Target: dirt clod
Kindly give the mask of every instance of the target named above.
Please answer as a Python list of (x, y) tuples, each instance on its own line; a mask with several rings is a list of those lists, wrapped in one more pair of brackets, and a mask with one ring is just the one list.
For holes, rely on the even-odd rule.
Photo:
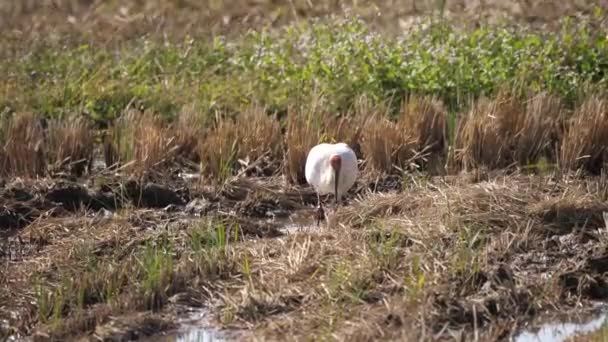
[(30, 223), (33, 219), (39, 215), (39, 212), (35, 209), (29, 207), (25, 204), (18, 202), (13, 204), (3, 205), (0, 209), (0, 230), (6, 229), (10, 229), (21, 228), (25, 226)]
[(72, 183), (58, 183), (46, 194), (45, 198), (50, 201), (58, 203), (68, 210), (75, 211), (87, 206), (91, 201), (91, 197), (88, 191), (82, 186)]
[(126, 193), (136, 207), (162, 208), (171, 205), (177, 205), (181, 206), (185, 204), (184, 200), (173, 190), (163, 185), (152, 183), (147, 183), (143, 186), (140, 186), (137, 182), (130, 180), (125, 185)]
[(592, 229), (597, 229), (606, 225), (603, 215), (604, 212), (608, 212), (608, 204), (596, 201), (576, 202), (566, 199), (559, 199), (541, 202), (537, 204), (532, 208), (531, 213), (539, 216), (544, 223), (546, 223), (547, 233), (552, 234), (567, 234), (576, 228), (581, 229), (585, 228)]

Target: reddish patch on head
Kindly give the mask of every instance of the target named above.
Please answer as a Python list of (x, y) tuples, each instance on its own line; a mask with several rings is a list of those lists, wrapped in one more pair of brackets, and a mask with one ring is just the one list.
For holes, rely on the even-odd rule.
[(329, 160), (331, 167), (335, 169), (335, 170), (339, 170), (341, 167), (341, 157), (338, 155), (332, 155), (329, 159)]

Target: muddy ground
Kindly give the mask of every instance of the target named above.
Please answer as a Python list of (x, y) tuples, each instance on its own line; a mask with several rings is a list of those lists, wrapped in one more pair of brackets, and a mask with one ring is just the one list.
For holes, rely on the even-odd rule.
[(309, 188), (288, 186), (279, 178), (238, 178), (221, 187), (204, 186), (194, 177), (141, 184), (135, 179), (109, 174), (82, 180), (58, 179), (7, 179), (2, 182), (0, 221), (2, 269), (0, 280), (0, 336), (34, 336), (36, 341), (81, 338), (87, 340), (117, 340), (153, 336), (175, 329), (189, 308), (206, 308), (212, 325), (242, 339), (257, 338), (276, 340), (327, 339), (426, 339), (439, 340), (478, 336), (483, 340), (503, 340), (517, 333), (525, 324), (548, 313), (569, 312), (608, 299), (608, 238), (604, 211), (608, 211), (606, 178), (598, 177), (511, 174), (474, 172), (455, 176), (437, 177), (410, 175), (386, 178), (379, 187), (376, 179), (360, 179), (341, 208), (335, 211), (329, 200), (328, 220), (317, 227), (311, 222), (316, 196)]
[[(516, 170), (491, 172), (475, 171), (444, 177), (418, 173), (372, 176), (369, 166), (341, 207), (335, 210), (330, 197), (326, 199), (328, 218), (318, 228), (311, 222), (316, 196), (307, 185), (295, 186), (275, 174), (291, 174), (274, 170), (285, 166), (280, 148), (270, 172), (246, 172), (220, 186), (198, 181), (196, 168), (175, 170), (155, 178), (137, 179), (119, 170), (96, 169), (80, 179), (57, 171), (41, 178), (10, 177), (0, 180), (0, 339), (117, 341), (156, 336), (175, 330), (193, 311), (207, 313), (205, 321), (237, 340), (255, 340), (506, 340), (533, 321), (547, 316), (583, 310), (608, 299), (608, 232), (605, 213), (608, 209), (608, 181), (605, 176), (560, 173), (525, 174)], [(380, 31), (399, 35), (416, 24), (416, 17), (429, 13), (469, 25), (505, 20), (547, 30), (560, 29), (559, 17), (593, 15), (596, 5), (606, 6), (605, 1), (377, 1), (298, 1), (137, 1), (128, 3), (81, 0), (0, 2), (0, 25), (7, 48), (0, 52), (9, 57), (47, 44), (59, 46), (92, 42), (110, 47), (145, 35), (151, 39), (183, 41), (186, 36), (203, 40), (222, 33), (229, 37), (267, 26), (280, 27), (300, 19), (356, 14)], [(522, 120), (534, 129), (504, 129), (514, 116), (508, 107), (499, 126), (483, 118), (478, 125), (493, 127), (488, 132), (475, 133), (463, 146), (472, 166), (513, 159), (500, 138), (492, 143), (476, 144), (487, 136), (507, 132), (503, 140), (514, 141), (513, 146), (545, 146), (543, 133), (556, 125), (537, 124), (537, 120)], [(598, 99), (588, 117), (584, 109), (565, 139), (575, 169), (582, 163), (597, 173), (604, 165), (604, 103)], [(43, 134), (36, 123), (31, 130), (16, 128), (18, 141), (6, 160), (27, 159), (22, 168), (36, 174), (43, 164), (33, 155), (43, 150), (31, 142)], [(293, 129), (295, 138), (286, 144), (287, 162), (294, 161), (292, 180), (299, 177), (308, 142), (316, 141), (307, 129)], [(377, 123), (377, 148), (384, 147), (389, 166), (377, 172), (394, 172), (392, 158), (405, 142), (384, 137), (382, 132), (402, 132), (408, 127)], [(143, 131), (150, 140), (143, 151), (159, 154), (143, 169), (156, 169), (167, 150), (147, 148), (164, 139), (165, 130), (150, 124), (153, 130)], [(76, 125), (71, 143), (89, 141), (89, 130)], [(208, 145), (234, 141), (218, 131)], [(271, 148), (276, 145), (271, 129), (259, 135)], [(420, 130), (420, 137), (445, 136), (443, 124), (436, 124), (439, 135)], [(88, 158), (94, 149), (85, 143), (82, 155), (67, 161)], [(364, 155), (369, 165), (376, 152)], [(193, 129), (194, 143), (200, 139), (200, 133)], [(534, 140), (518, 138), (526, 131)], [(475, 120), (470, 132), (478, 132)]]
[(237, 35), (248, 30), (271, 26), (280, 27), (296, 20), (331, 16), (356, 15), (385, 32), (397, 33), (406, 30), (417, 22), (420, 16), (432, 14), (438, 17), (451, 18), (458, 24), (475, 25), (482, 23), (496, 23), (504, 21), (549, 29), (559, 29), (558, 20), (566, 16), (592, 15), (597, 6), (606, 8), (608, 4), (603, 0), (536, 1), (516, 0), (509, 1), (489, 0), (384, 0), (380, 1), (326, 0), (314, 2), (303, 0), (265, 0), (201, 1), (146, 1), (122, 2), (79, 0), (65, 0), (43, 1), (25, 0), (20, 2), (0, 1), (0, 28), (7, 36), (21, 39), (25, 36), (56, 38), (68, 34), (102, 41), (128, 39), (144, 36), (183, 39), (184, 35), (205, 39), (216, 34), (227, 35)]

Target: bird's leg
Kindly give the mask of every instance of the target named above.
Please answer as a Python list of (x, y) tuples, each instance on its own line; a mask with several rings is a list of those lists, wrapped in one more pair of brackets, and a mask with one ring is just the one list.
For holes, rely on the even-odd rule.
[(320, 222), (324, 217), (324, 209), (323, 209), (320, 197), (320, 194), (317, 192), (318, 205), (315, 213), (316, 215), (316, 223), (318, 228), (320, 224)]

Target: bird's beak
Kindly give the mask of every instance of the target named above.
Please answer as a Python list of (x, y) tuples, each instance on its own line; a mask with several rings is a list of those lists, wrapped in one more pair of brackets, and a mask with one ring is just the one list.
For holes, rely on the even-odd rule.
[(338, 204), (338, 189), (340, 173), (340, 168), (336, 168), (338, 169), (334, 169), (335, 175), (335, 180), (334, 184), (335, 188), (335, 202), (337, 206)]

